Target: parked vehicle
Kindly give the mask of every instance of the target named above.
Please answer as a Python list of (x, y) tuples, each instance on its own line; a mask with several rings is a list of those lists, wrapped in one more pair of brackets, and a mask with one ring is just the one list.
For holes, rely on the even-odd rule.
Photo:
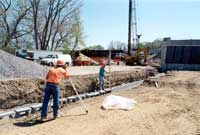
[(41, 60), (41, 59), (46, 57), (50, 55), (62, 54), (62, 52), (46, 51), (40, 50), (36, 51), (32, 51), (33, 53), (33, 59), (36, 60)]
[(70, 55), (68, 54), (57, 54), (53, 55), (49, 55), (46, 57), (40, 60), (40, 64), (45, 65), (51, 66), (55, 66), (58, 60), (61, 59), (65, 61), (65, 65), (66, 64), (70, 66), (72, 65), (72, 59)]
[(42, 59), (43, 58), (48, 57), (46, 56), (50, 55), (62, 54), (62, 52), (47, 51), (41, 50), (29, 50), (23, 49), (19, 49), (17, 50), (16, 51), (16, 56), (24, 58), (30, 60), (37, 61)]
[(27, 55), (27, 50), (23, 49), (19, 49), (15, 51), (15, 54), (17, 57), (26, 58), (28, 54)]

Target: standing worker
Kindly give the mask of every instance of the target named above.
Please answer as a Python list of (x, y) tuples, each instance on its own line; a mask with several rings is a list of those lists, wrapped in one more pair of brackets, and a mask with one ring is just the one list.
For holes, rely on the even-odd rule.
[(44, 98), (42, 106), (41, 115), (41, 121), (45, 120), (47, 118), (48, 106), (48, 105), (50, 98), (51, 94), (53, 97), (53, 117), (55, 120), (58, 116), (59, 118), (58, 113), (59, 103), (60, 89), (59, 84), (61, 80), (61, 79), (66, 78), (70, 77), (69, 76), (67, 69), (67, 66), (66, 66), (64, 61), (62, 60), (58, 60), (56, 66), (52, 68), (50, 68), (48, 72), (46, 77), (47, 83), (46, 85)]
[(99, 75), (99, 88), (100, 92), (102, 90), (104, 90), (104, 85), (105, 81), (104, 83), (105, 76), (105, 72), (108, 73), (105, 69), (106, 64), (105, 66), (104, 62), (100, 68)]

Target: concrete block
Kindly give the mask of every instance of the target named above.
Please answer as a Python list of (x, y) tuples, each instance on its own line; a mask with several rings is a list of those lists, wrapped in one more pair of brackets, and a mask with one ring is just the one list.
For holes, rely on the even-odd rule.
[(86, 97), (86, 94), (82, 94), (79, 96), (83, 99), (87, 98)]
[(7, 118), (14, 118), (15, 114), (15, 111), (6, 111), (8, 112), (4, 112), (0, 113), (0, 119)]
[(100, 94), (99, 92), (90, 92), (92, 93), (88, 93), (87, 96), (88, 97), (94, 97)]
[(65, 98), (60, 98), (59, 101), (60, 103), (63, 102), (63, 104), (67, 104), (67, 99)]
[(34, 112), (40, 111), (42, 107), (42, 103), (37, 103), (39, 104), (35, 104), (30, 106), (32, 110), (31, 109), (31, 114), (36, 113)]
[(79, 99), (79, 98), (76, 94), (75, 96), (75, 100), (78, 101)]
[(89, 93), (84, 93), (85, 97), (85, 99), (90, 98), (89, 94), (88, 96)]
[(71, 97), (67, 97), (67, 101), (68, 103), (73, 102), (77, 101), (76, 100), (76, 97), (74, 96), (69, 96)]
[(109, 89), (105, 89), (105, 95), (107, 93), (111, 93), (113, 89), (114, 88), (111, 89), (107, 88)]
[(106, 92), (104, 90), (100, 90), (102, 91), (99, 91), (100, 95), (104, 95)]
[(26, 116), (30, 114), (31, 114), (31, 108), (29, 107), (21, 107), (23, 108), (19, 108), (15, 109), (15, 118), (18, 118), (22, 116)]
[(88, 93), (87, 96), (90, 97), (94, 97), (94, 93), (92, 92), (90, 93)]
[(100, 94), (100, 92), (98, 91), (96, 92), (94, 92), (94, 96), (99, 96)]

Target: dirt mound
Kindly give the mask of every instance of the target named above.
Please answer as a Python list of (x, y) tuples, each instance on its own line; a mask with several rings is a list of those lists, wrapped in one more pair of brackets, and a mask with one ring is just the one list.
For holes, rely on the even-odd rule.
[(5, 52), (1, 50), (0, 51), (0, 79), (5, 79), (22, 78), (40, 78), (44, 76), (46, 74), (47, 70), (47, 69), (34, 62), (30, 61), (20, 58), (19, 58), (15, 56)]

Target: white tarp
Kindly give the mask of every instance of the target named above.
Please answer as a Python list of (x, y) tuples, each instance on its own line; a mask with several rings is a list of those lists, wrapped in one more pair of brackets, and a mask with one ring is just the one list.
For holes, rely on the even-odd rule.
[(133, 109), (135, 105), (137, 102), (135, 100), (126, 98), (119, 96), (112, 95), (108, 96), (104, 99), (102, 107), (104, 108), (102, 109), (116, 109), (129, 110)]

